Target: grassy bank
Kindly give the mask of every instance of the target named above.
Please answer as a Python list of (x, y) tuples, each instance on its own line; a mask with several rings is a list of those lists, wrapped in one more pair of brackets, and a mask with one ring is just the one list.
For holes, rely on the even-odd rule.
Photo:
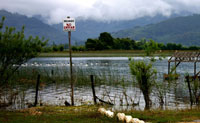
[[(68, 107), (59, 107), (47, 106), (45, 107), (39, 107), (22, 110), (16, 111), (0, 111), (0, 122), (6, 122), (10, 123), (15, 122), (15, 123), (28, 122), (36, 123), (40, 122), (55, 123), (55, 122), (64, 123), (111, 123), (118, 122), (115, 116), (113, 119), (105, 117), (107, 116), (102, 116), (101, 114), (97, 112), (98, 108), (97, 106), (88, 106)], [(151, 122), (156, 123), (161, 122), (159, 123), (176, 122), (192, 121), (200, 119), (200, 109), (195, 108), (197, 109), (177, 110), (168, 110), (162, 111), (164, 110), (143, 111), (125, 111), (124, 113), (143, 120), (147, 122)], [(117, 112), (116, 110), (115, 115)]]
[[(76, 52), (72, 52), (72, 56), (75, 57), (130, 57), (141, 56), (145, 56), (145, 55), (144, 51), (140, 50), (108, 50), (104, 51), (90, 51)], [(69, 57), (69, 52), (65, 51), (61, 52), (56, 52), (42, 53), (38, 56), (40, 57)], [(161, 51), (163, 52), (159, 52), (154, 55), (156, 56), (170, 56), (175, 52), (173, 51)]]

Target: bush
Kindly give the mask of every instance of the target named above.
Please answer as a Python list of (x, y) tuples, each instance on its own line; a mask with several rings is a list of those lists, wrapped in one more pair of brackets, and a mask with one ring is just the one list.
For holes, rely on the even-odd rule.
[(44, 41), (44, 39), (41, 40), (37, 37), (34, 38), (32, 37), (31, 36), (26, 39), (24, 33), (24, 27), (22, 27), (21, 31), (16, 32), (14, 27), (5, 27), (5, 29), (3, 29), (3, 23), (5, 19), (5, 17), (2, 17), (2, 21), (0, 23), (0, 84), (2, 84), (6, 83), (13, 74), (20, 68), (21, 64), (22, 64), (28, 61), (28, 60), (37, 56), (39, 52), (41, 52), (43, 47), (46, 45), (47, 41)]
[(140, 89), (142, 92), (144, 96), (145, 104), (145, 109), (149, 109), (151, 104), (150, 96), (151, 90), (151, 89), (153, 86), (155, 82), (156, 76), (157, 73), (155, 69), (152, 68), (152, 63), (150, 62), (151, 63), (146, 63), (143, 61), (135, 61), (131, 60), (129, 65), (132, 75), (134, 75), (136, 79)]

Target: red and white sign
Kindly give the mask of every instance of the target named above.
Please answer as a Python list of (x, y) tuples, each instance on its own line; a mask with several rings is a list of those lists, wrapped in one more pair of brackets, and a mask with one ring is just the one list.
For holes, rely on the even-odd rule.
[(71, 31), (75, 31), (76, 29), (75, 23), (75, 19), (73, 18), (65, 18), (63, 21), (63, 31), (67, 32)]

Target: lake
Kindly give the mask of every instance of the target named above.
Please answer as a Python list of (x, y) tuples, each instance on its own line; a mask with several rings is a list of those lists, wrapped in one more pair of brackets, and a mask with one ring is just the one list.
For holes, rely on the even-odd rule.
[[(117, 110), (120, 109), (129, 109), (134, 108), (143, 110), (145, 103), (142, 94), (134, 80), (130, 72), (129, 67), (129, 57), (76, 57), (72, 59), (73, 61), (73, 72), (75, 80), (74, 95), (75, 93), (75, 105), (89, 104), (93, 104), (92, 91), (90, 84), (90, 75), (95, 75), (95, 85), (96, 95), (103, 100), (111, 102), (115, 104), (113, 108)], [(42, 75), (48, 75), (49, 78), (54, 78), (48, 81), (53, 81), (45, 84), (40, 88), (39, 95), (39, 102), (43, 104), (52, 105), (63, 105), (66, 100), (70, 103), (70, 95), (69, 72), (69, 58), (57, 57), (50, 57), (48, 58), (35, 58), (24, 64), (22, 66), (21, 70), (36, 71), (40, 71), (39, 73)], [(163, 82), (163, 74), (168, 72), (168, 61), (169, 57), (166, 58), (160, 61), (157, 57), (157, 61), (152, 65), (157, 69), (158, 75), (158, 83), (164, 83), (163, 89), (164, 99), (165, 103), (164, 108), (183, 108), (188, 107), (189, 96), (187, 87), (184, 81), (184, 75), (187, 73), (191, 75), (193, 74), (193, 63), (181, 63), (177, 69), (177, 73), (181, 75), (180, 79), (171, 85)], [(26, 108), (28, 103), (33, 103), (35, 96), (35, 86), (28, 88), (21, 92), (19, 94), (16, 98), (15, 104), (8, 108), (16, 109)], [(158, 91), (154, 87), (151, 97), (153, 108), (158, 108), (160, 100)], [(149, 57), (134, 57), (133, 60), (140, 60), (149, 61)], [(132, 104), (136, 104), (139, 103), (139, 105), (133, 107)], [(198, 63), (197, 65), (197, 71), (200, 70)]]

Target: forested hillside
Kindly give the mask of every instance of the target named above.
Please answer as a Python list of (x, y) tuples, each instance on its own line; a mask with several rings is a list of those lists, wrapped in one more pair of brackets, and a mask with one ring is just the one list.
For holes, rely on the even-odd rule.
[(122, 38), (124, 37), (128, 37), (135, 40), (139, 40), (143, 38), (150, 39), (152, 39), (158, 42), (169, 43), (179, 43), (185, 45), (200, 45), (200, 15), (196, 15), (195, 13), (195, 15), (183, 17), (178, 17), (174, 18), (155, 24), (151, 24), (143, 27), (139, 27), (130, 29), (124, 30), (119, 31), (112, 34), (114, 37), (118, 37)]

